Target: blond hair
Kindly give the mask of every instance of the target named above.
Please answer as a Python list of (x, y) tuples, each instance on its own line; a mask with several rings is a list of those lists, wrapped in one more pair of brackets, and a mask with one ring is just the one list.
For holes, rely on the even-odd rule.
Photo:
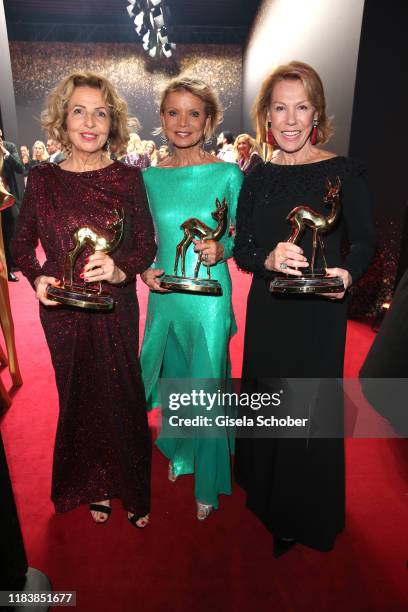
[(318, 126), (317, 143), (323, 144), (328, 141), (333, 132), (333, 128), (331, 122), (326, 113), (326, 104), (324, 91), (322, 82), (318, 74), (312, 67), (305, 63), (297, 61), (292, 61), (289, 64), (278, 66), (263, 82), (252, 110), (252, 115), (258, 139), (262, 142), (266, 142), (266, 125), (268, 113), (270, 107), (273, 90), (277, 83), (284, 80), (300, 80), (304, 87), (309, 101), (315, 109), (318, 115)]
[(33, 145), (32, 148), (32, 157), (33, 159), (37, 159), (34, 154), (34, 149), (38, 146), (42, 147), (43, 149), (43, 153), (41, 161), (45, 161), (49, 159), (49, 155), (47, 151), (46, 146), (44, 142), (40, 140), (36, 140)]
[(61, 143), (64, 149), (69, 149), (70, 145), (66, 128), (66, 120), (68, 103), (76, 87), (89, 87), (100, 90), (109, 110), (110, 120), (109, 143), (114, 151), (119, 154), (126, 151), (126, 146), (129, 138), (127, 102), (120, 97), (111, 83), (105, 76), (89, 71), (73, 72), (59, 82), (49, 95), (47, 101), (47, 105), (41, 116), (42, 127), (47, 133), (49, 138), (55, 139)]
[[(212, 137), (216, 128), (223, 121), (223, 110), (217, 94), (209, 85), (198, 79), (187, 77), (179, 77), (172, 80), (165, 88), (162, 92), (160, 102), (160, 114), (164, 113), (165, 102), (168, 95), (172, 93), (184, 90), (199, 98), (204, 104), (206, 117), (210, 119), (210, 124), (204, 135), (205, 139), (208, 140)], [(161, 127), (153, 133), (157, 134), (163, 132)]]
[(261, 149), (259, 145), (253, 137), (246, 133), (244, 133), (237, 136), (234, 142), (234, 149), (236, 153), (238, 158), (241, 158), (238, 149), (238, 145), (240, 140), (245, 140), (249, 145), (249, 151), (248, 158), (255, 152), (261, 156), (262, 154)]
[(129, 140), (127, 146), (127, 153), (129, 154), (134, 153), (138, 154), (142, 154), (143, 150), (142, 142), (138, 134), (134, 132), (132, 132), (131, 134), (130, 132)]
[(151, 161), (156, 160), (157, 160), (157, 148), (156, 143), (152, 140), (145, 140), (143, 144), (143, 152), (147, 153), (147, 147), (150, 145), (154, 146), (153, 147), (153, 152), (150, 154), (149, 152), (148, 154), (151, 160)]

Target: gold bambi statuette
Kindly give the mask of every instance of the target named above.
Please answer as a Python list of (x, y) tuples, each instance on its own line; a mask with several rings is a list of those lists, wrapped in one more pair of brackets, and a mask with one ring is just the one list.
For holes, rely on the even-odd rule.
[[(292, 226), (292, 231), (287, 241), (298, 245), (306, 228), (311, 229), (313, 238), (313, 248), (310, 268), (311, 272), (305, 273), (300, 277), (278, 276), (270, 283), (270, 291), (276, 293), (339, 293), (344, 291), (343, 280), (339, 277), (329, 277), (326, 272), (328, 265), (326, 260), (324, 243), (321, 235), (330, 232), (339, 219), (341, 210), (341, 183), (338, 176), (334, 185), (327, 177), (326, 184), (327, 190), (323, 200), (326, 205), (331, 206), (331, 210), (327, 216), (317, 212), (306, 205), (297, 206), (289, 213), (286, 219)], [(324, 269), (315, 269), (318, 246), (320, 248)]]
[(74, 248), (65, 255), (63, 283), (59, 286), (47, 285), (47, 298), (60, 303), (85, 309), (104, 310), (112, 310), (114, 302), (112, 296), (102, 291), (102, 283), (98, 282), (99, 288), (95, 289), (91, 287), (84, 282), (83, 284), (73, 283), (73, 277), (75, 264), (79, 254), (88, 246), (95, 252), (110, 253), (118, 246), (123, 236), (124, 216), (123, 210), (119, 212), (114, 210), (115, 219), (107, 225), (107, 229), (113, 230), (114, 234), (110, 241), (103, 236), (98, 234), (87, 225), (76, 230), (73, 235)]
[[(217, 223), (215, 229), (208, 226), (200, 220), (196, 218), (191, 218), (185, 221), (180, 227), (184, 232), (184, 236), (176, 248), (176, 252), (174, 268), (174, 275), (164, 275), (160, 281), (161, 287), (179, 292), (185, 292), (202, 293), (214, 295), (222, 295), (222, 289), (220, 283), (216, 280), (211, 278), (210, 267), (202, 257), (201, 253), (198, 254), (197, 261), (194, 271), (194, 278), (186, 277), (185, 266), (185, 259), (187, 250), (195, 237), (203, 241), (213, 240), (218, 241), (222, 238), (227, 228), (227, 215), (228, 207), (225, 197), (221, 203), (217, 197), (216, 202), (216, 210), (210, 214)], [(201, 264), (207, 267), (207, 279), (197, 278)], [(181, 257), (181, 270), (182, 276), (177, 276), (179, 261)]]

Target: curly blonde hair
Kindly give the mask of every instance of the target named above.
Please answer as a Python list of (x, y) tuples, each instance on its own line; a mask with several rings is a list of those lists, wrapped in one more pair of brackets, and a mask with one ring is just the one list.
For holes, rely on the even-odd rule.
[[(210, 124), (204, 135), (206, 140), (211, 139), (217, 126), (223, 121), (223, 109), (217, 94), (212, 88), (201, 80), (185, 76), (176, 78), (171, 81), (161, 93), (160, 106), (160, 114), (164, 113), (165, 102), (168, 95), (174, 92), (182, 91), (186, 91), (202, 100), (205, 106), (205, 115), (210, 118)], [(153, 133), (156, 134), (163, 132), (163, 128), (159, 128)]]
[(129, 139), (128, 116), (127, 102), (119, 96), (111, 82), (105, 76), (89, 71), (73, 72), (59, 82), (54, 89), (48, 96), (47, 105), (41, 116), (41, 123), (49, 138), (59, 141), (65, 150), (71, 149), (66, 128), (66, 120), (68, 103), (76, 87), (90, 87), (100, 90), (109, 110), (110, 120), (109, 143), (117, 154), (124, 153)]
[(252, 110), (252, 115), (258, 138), (261, 142), (266, 142), (266, 125), (268, 113), (274, 88), (277, 83), (284, 80), (300, 80), (304, 86), (308, 99), (318, 113), (318, 128), (317, 143), (324, 144), (328, 141), (333, 132), (332, 124), (326, 113), (326, 104), (324, 91), (322, 82), (317, 72), (309, 65), (305, 63), (297, 61), (293, 61), (288, 64), (279, 66), (264, 80)]

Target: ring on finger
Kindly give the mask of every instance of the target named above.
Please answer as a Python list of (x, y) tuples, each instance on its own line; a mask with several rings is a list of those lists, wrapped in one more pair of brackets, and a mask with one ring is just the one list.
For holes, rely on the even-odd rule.
[(288, 267), (288, 265), (284, 262), (283, 261), (280, 265), (280, 269), (283, 270), (287, 269)]

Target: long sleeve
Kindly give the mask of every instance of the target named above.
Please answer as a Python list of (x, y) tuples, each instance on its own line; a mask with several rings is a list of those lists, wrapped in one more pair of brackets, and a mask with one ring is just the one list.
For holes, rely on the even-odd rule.
[(42, 269), (36, 255), (36, 249), (39, 238), (38, 233), (37, 210), (37, 196), (39, 191), (42, 187), (42, 179), (39, 173), (34, 171), (29, 174), (22, 204), (17, 223), (17, 227), (10, 245), (12, 255), (17, 266), (33, 286), (35, 278), (43, 274)]
[[(236, 222), (236, 218), (237, 204), (244, 177), (242, 173), (235, 164), (232, 168), (229, 184), (229, 225), (235, 228)], [(223, 262), (229, 258), (232, 257), (234, 242), (234, 235), (229, 233), (227, 228), (227, 231), (221, 240), (221, 243), (224, 247)]]
[(5, 171), (8, 172), (14, 172), (19, 174), (23, 174), (24, 167), (19, 157), (18, 153), (17, 148), (13, 143), (9, 142), (4, 143), (6, 150), (11, 154), (7, 156), (4, 161)]
[(120, 253), (117, 258), (113, 252), (112, 257), (116, 264), (126, 275), (126, 282), (130, 282), (135, 278), (136, 274), (143, 272), (152, 262), (156, 253), (156, 247), (154, 229), (153, 223), (148, 204), (144, 184), (139, 170), (136, 191), (134, 195), (134, 203), (130, 219), (125, 219), (125, 228), (130, 226), (130, 231), (125, 231), (125, 235)]
[(376, 244), (376, 235), (372, 210), (372, 199), (369, 192), (366, 181), (366, 171), (364, 167), (357, 162), (348, 159), (350, 166), (350, 173), (343, 190), (343, 207), (344, 215), (347, 231), (347, 236), (350, 247), (349, 252), (344, 261), (344, 268), (350, 272), (354, 284), (360, 278), (367, 268), (374, 255)]
[(255, 150), (251, 155), (249, 163), (246, 167), (244, 171), (245, 175), (247, 175), (251, 173), (254, 169), (257, 166), (264, 163), (262, 158)]
[(263, 165), (258, 165), (244, 180), (238, 203), (237, 214), (237, 223), (235, 239), (235, 245), (233, 249), (233, 254), (238, 266), (243, 270), (254, 273), (267, 279), (270, 274), (265, 268), (264, 263), (270, 251), (256, 244), (253, 231), (253, 211), (259, 197), (258, 190), (258, 186), (263, 170)]

